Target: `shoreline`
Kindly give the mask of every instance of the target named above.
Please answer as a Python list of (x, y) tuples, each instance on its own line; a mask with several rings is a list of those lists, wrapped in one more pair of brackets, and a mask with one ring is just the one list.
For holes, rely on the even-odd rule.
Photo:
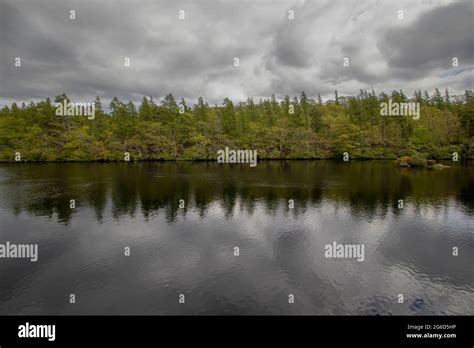
[[(147, 159), (143, 160), (132, 160), (128, 161), (120, 160), (69, 160), (43, 161), (30, 161), (26, 160), (18, 161), (4, 161), (0, 160), (0, 164), (6, 164), (11, 163), (24, 164), (35, 163), (33, 164), (54, 163), (105, 163), (149, 163), (153, 162), (172, 163), (199, 163), (208, 162), (206, 163), (214, 162), (217, 164), (240, 164), (244, 165), (249, 163), (218, 163), (217, 159)], [(342, 163), (355, 161), (359, 162), (380, 161), (396, 161), (398, 158), (352, 158), (348, 161), (345, 161), (339, 158), (331, 157), (326, 158), (259, 158), (257, 162), (295, 161), (329, 161), (342, 162)], [(474, 162), (474, 158), (468, 158), (454, 163), (458, 163), (458, 164)], [(441, 159), (436, 159), (437, 162), (454, 162), (448, 158), (443, 158)]]

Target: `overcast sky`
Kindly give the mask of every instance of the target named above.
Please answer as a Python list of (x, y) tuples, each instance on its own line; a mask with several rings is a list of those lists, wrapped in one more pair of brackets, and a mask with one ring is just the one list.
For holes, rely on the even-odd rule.
[[(192, 103), (201, 95), (211, 103), (221, 104), (224, 97), (242, 101), (249, 97), (270, 97), (273, 93), (278, 97), (300, 95), (303, 90), (313, 99), (318, 93), (331, 99), (336, 88), (340, 95), (356, 94), (358, 90), (374, 88), (376, 92), (402, 89), (411, 96), (414, 89), (449, 88), (454, 95), (474, 87), (474, 1), (402, 1), (328, 0), (296, 1), (232, 0), (210, 1), (201, 0), (179, 1), (114, 1), (0, 0), (0, 104), (43, 99), (64, 92), (75, 101), (88, 101), (99, 95), (106, 102), (114, 95), (123, 100), (139, 101), (144, 94), (159, 99), (169, 92)], [(130, 57), (131, 67), (124, 67), (124, 57)], [(459, 59), (459, 67), (452, 67), (453, 56)], [(76, 10), (76, 20), (69, 19), (70, 10)], [(185, 20), (179, 20), (179, 10), (185, 10)], [(15, 57), (21, 57), (21, 67), (15, 67)], [(234, 67), (234, 57), (240, 57), (240, 67)], [(343, 67), (343, 57), (349, 58), (349, 67)], [(288, 18), (288, 10), (294, 10), (294, 20)], [(399, 19), (399, 10), (403, 10), (404, 19)]]

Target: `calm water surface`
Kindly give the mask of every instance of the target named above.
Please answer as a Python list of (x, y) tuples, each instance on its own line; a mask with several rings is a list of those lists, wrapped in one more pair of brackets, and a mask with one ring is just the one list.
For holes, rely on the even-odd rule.
[[(0, 314), (366, 314), (370, 315), (425, 314), (474, 314), (474, 165), (460, 165), (439, 171), (396, 168), (392, 162), (275, 161), (259, 163), (256, 168), (208, 163), (0, 164), (0, 243), (38, 243), (40, 259), (35, 263), (22, 259), (0, 259)], [(333, 242), (365, 244), (365, 261), (324, 258), (324, 246)], [(178, 294), (186, 294), (186, 304), (178, 304)], [(70, 293), (76, 294), (76, 305), (68, 304)], [(76, 199), (76, 209), (69, 209), (69, 199)], [(295, 294), (295, 304), (288, 304), (288, 294)], [(405, 208), (401, 211), (397, 206), (399, 198), (404, 200)], [(397, 303), (397, 294), (404, 294), (405, 303)], [(459, 257), (452, 256), (453, 246), (459, 247)], [(294, 210), (287, 207), (290, 199), (294, 199)], [(234, 247), (239, 247), (241, 256), (234, 256)], [(132, 255), (123, 256), (128, 245)], [(182, 198), (186, 208), (178, 208)]]

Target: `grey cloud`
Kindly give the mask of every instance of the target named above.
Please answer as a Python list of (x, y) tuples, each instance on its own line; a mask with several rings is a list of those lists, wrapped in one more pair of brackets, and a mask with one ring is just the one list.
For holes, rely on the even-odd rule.
[[(354, 80), (364, 84), (372, 85), (384, 80), (386, 77), (372, 72), (367, 68), (370, 67), (370, 61), (363, 57), (365, 52), (360, 50), (367, 46), (359, 44), (352, 43), (340, 43), (336, 44), (340, 47), (340, 52), (338, 56), (333, 58), (329, 61), (325, 61), (325, 67), (318, 75), (321, 79), (334, 85), (340, 84), (350, 80)], [(344, 58), (348, 58), (348, 66), (344, 66), (343, 63)]]
[[(409, 87), (431, 89), (443, 83), (460, 90), (472, 86), (472, 70), (466, 70), (454, 77), (441, 73), (451, 56), (457, 54), (463, 67), (473, 64), (472, 16), (472, 4), (466, 3), (427, 6), (420, 3), (421, 11), (411, 23), (395, 27), (388, 20), (398, 5), (365, 1), (286, 1), (216, 0), (111, 1), (0, 0), (0, 46), (0, 104), (49, 97), (65, 92), (75, 99), (91, 99), (98, 95), (107, 100), (114, 96), (127, 100), (139, 101), (143, 95), (151, 95), (158, 99), (171, 91), (178, 98), (183, 97), (195, 100), (201, 95), (212, 103), (221, 104), (224, 95), (238, 100), (251, 96), (267, 97), (274, 93), (278, 97), (298, 95), (304, 90), (309, 96), (332, 94), (335, 88), (344, 93), (357, 93), (359, 89), (375, 85), (379, 91)], [(341, 67), (343, 56), (350, 56), (350, 69)], [(128, 69), (123, 67), (123, 57), (131, 57), (132, 66)], [(13, 67), (13, 58), (22, 57), (22, 68)], [(77, 20), (68, 20), (69, 9), (76, 10)], [(186, 20), (180, 21), (177, 15), (180, 9), (186, 10)], [(291, 22), (287, 17), (289, 8), (295, 10), (295, 19)], [(241, 59), (241, 66), (236, 69), (232, 64), (235, 56)]]
[(402, 28), (390, 27), (379, 38), (378, 46), (386, 59), (388, 65), (396, 73), (407, 79), (415, 79), (433, 71), (437, 69), (450, 69), (452, 57), (458, 57), (461, 64), (467, 66), (474, 64), (474, 42), (473, 38), (474, 26), (474, 3), (466, 1), (467, 2), (459, 2), (433, 9), (422, 14), (411, 25)]

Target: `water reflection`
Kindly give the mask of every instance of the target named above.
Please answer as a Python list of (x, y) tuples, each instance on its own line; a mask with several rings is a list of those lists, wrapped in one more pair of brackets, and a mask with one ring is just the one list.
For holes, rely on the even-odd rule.
[[(258, 202), (262, 202), (270, 215), (274, 214), (280, 206), (286, 206), (288, 199), (293, 199), (296, 207), (290, 212), (296, 216), (307, 211), (308, 207), (320, 204), (323, 198), (349, 206), (353, 215), (367, 218), (384, 217), (388, 211), (398, 215), (402, 211), (396, 207), (398, 200), (412, 201), (417, 206), (427, 204), (440, 208), (452, 196), (470, 216), (474, 211), (474, 166), (461, 166), (441, 171), (418, 170), (394, 168), (391, 162), (359, 162), (348, 164), (327, 161), (261, 162), (256, 168), (221, 166), (211, 163), (176, 163), (102, 164), (98, 163), (84, 164), (1, 165), (0, 170), (3, 208), (12, 208), (16, 216), (24, 211), (39, 216), (56, 217), (62, 223), (68, 224), (76, 211), (69, 209), (69, 200), (74, 198), (79, 207), (92, 207), (101, 221), (108, 199), (112, 204), (112, 213), (115, 218), (125, 215), (134, 216), (139, 211), (147, 218), (156, 214), (161, 210), (165, 213), (168, 221), (173, 223), (179, 214), (185, 214), (190, 209), (197, 209), (201, 217), (205, 218), (210, 204), (216, 201), (224, 208), (226, 218), (232, 218), (238, 197), (242, 208), (251, 213)], [(185, 199), (185, 209), (179, 210), (179, 199)]]
[[(34, 264), (6, 259), (0, 262), (1, 288), (0, 313), (5, 314), (377, 314), (472, 314), (470, 308), (474, 308), (474, 234), (474, 165), (461, 165), (439, 171), (395, 168), (393, 163), (380, 161), (347, 163), (328, 161), (260, 162), (257, 167), (220, 165), (213, 163), (134, 163), (4, 164), (0, 166), (0, 244), (7, 240), (40, 244), (40, 261)], [(324, 258), (324, 245), (333, 241), (366, 244), (366, 262), (357, 263), (350, 260), (332, 260)], [(81, 298), (80, 305), (67, 305), (67, 294), (73, 291)], [(186, 306), (179, 305), (177, 293), (185, 293), (188, 299)], [(123, 246), (129, 246), (133, 252), (129, 258), (123, 256)], [(460, 247), (459, 257), (452, 257), (452, 246)], [(288, 305), (289, 293), (295, 294), (296, 304)], [(398, 293), (404, 293), (405, 303), (397, 304)], [(76, 200), (76, 209), (69, 209), (70, 198)], [(241, 256), (234, 257), (234, 246), (240, 247)], [(404, 199), (405, 209), (398, 209), (399, 199)], [(289, 199), (294, 200), (294, 209), (289, 208)], [(184, 208), (180, 208), (180, 200), (184, 200)]]

